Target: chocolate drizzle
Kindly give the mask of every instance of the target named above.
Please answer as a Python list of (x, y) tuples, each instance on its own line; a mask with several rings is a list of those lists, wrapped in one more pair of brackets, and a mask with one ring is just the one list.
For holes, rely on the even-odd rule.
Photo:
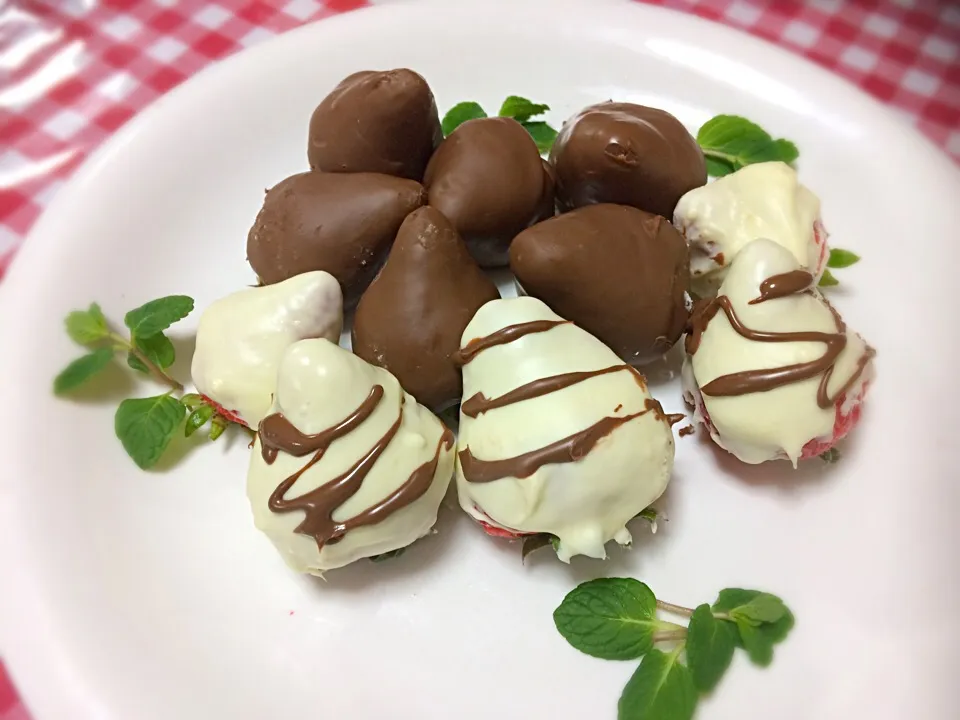
[(666, 423), (670, 427), (684, 420), (686, 416), (681, 413), (666, 414), (661, 405), (655, 398), (650, 397), (644, 400), (645, 410), (653, 412), (656, 418)]
[[(722, 310), (733, 328), (740, 336), (752, 341), (770, 343), (797, 342), (820, 342), (826, 346), (823, 355), (816, 360), (779, 367), (742, 371), (717, 377), (701, 388), (703, 394), (713, 396), (737, 396), (767, 391), (822, 375), (816, 396), (818, 404), (823, 409), (829, 409), (858, 379), (876, 352), (869, 347), (858, 363), (856, 371), (831, 398), (828, 388), (837, 360), (847, 345), (846, 326), (831, 306), (838, 332), (830, 333), (816, 331), (772, 332), (755, 330), (745, 326), (737, 315), (729, 298), (722, 295), (709, 300), (700, 301), (694, 309), (685, 345), (686, 352), (691, 355), (696, 353), (709, 322)], [(812, 276), (803, 270), (769, 277), (761, 286), (761, 294), (753, 303), (786, 296), (802, 291), (812, 283)]]
[(760, 294), (757, 298), (750, 300), (748, 304), (758, 304), (770, 300), (796, 294), (810, 287), (813, 283), (814, 279), (812, 274), (803, 270), (794, 270), (789, 272), (772, 276), (763, 281), (760, 286)]
[(262, 459), (268, 464), (273, 464), (280, 450), (295, 457), (302, 457), (312, 452), (319, 454), (310, 463), (318, 461), (331, 443), (351, 432), (372, 414), (384, 395), (383, 386), (375, 385), (358, 409), (335, 426), (314, 435), (306, 435), (302, 433), (280, 413), (270, 414), (261, 421), (258, 431), (261, 442)]
[(482, 460), (476, 458), (468, 447), (458, 453), (463, 476), (468, 482), (485, 483), (508, 477), (527, 478), (543, 466), (549, 464), (561, 464), (579, 461), (589, 453), (598, 442), (620, 426), (651, 411), (649, 407), (641, 412), (619, 417), (606, 417), (583, 430), (541, 448), (513, 457), (500, 460)]
[(270, 465), (281, 450), (298, 458), (313, 452), (313, 457), (300, 469), (280, 483), (270, 496), (268, 506), (275, 514), (302, 510), (306, 516), (294, 531), (314, 538), (320, 551), (327, 544), (338, 543), (349, 530), (383, 521), (386, 517), (419, 499), (431, 486), (442, 448), (451, 448), (454, 441), (452, 433), (445, 429), (440, 439), (434, 457), (414, 470), (408, 479), (389, 496), (347, 520), (335, 521), (332, 516), (337, 509), (358, 492), (367, 476), (401, 427), (403, 418), (401, 401), (397, 419), (380, 439), (348, 470), (313, 490), (291, 499), (284, 496), (302, 476), (321, 459), (332, 443), (353, 431), (372, 414), (384, 396), (383, 386), (376, 385), (361, 405), (346, 418), (331, 428), (313, 435), (304, 435), (280, 414), (270, 415), (262, 421), (259, 429), (263, 459)]
[(622, 364), (593, 371), (572, 372), (541, 378), (521, 386), (502, 395), (491, 399), (478, 392), (462, 403), (461, 410), (465, 416), (475, 418), (487, 411), (545, 395), (574, 385), (585, 381), (591, 378), (625, 370), (635, 370), (627, 365)]
[(455, 352), (452, 356), (454, 363), (460, 366), (467, 364), (483, 351), (497, 345), (508, 344), (528, 334), (543, 332), (560, 325), (570, 323), (565, 320), (538, 320), (507, 326), (485, 337), (472, 339), (466, 346)]

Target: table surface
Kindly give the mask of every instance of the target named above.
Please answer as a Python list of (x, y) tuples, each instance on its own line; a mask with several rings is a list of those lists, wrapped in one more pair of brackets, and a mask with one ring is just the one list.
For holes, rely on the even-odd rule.
[[(143, 107), (210, 63), (304, 23), (376, 3), (365, 0), (0, 0), (0, 278), (34, 221), (85, 157)], [(748, 0), (649, 0), (654, 4), (687, 12), (745, 30), (798, 53), (842, 75), (893, 108), (960, 163), (960, 3), (949, 0), (808, 0), (804, 2)], [(0, 720), (28, 720), (29, 716), (0, 665)]]

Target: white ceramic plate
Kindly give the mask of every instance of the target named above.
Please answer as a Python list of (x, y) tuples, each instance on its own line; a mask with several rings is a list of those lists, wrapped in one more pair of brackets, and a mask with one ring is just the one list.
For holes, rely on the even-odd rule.
[[(933, 148), (868, 98), (829, 74), (757, 40), (691, 17), (625, 3), (549, 1), (473, 3), (402, 4), (343, 16), (284, 35), (203, 72), (132, 122), (85, 166), (37, 226), (3, 287), (0, 375), (2, 483), (2, 651), (36, 718), (464, 718), (614, 718), (618, 694), (636, 664), (596, 661), (569, 648), (554, 629), (550, 612), (576, 583), (602, 574), (639, 576), (665, 599), (689, 605), (709, 601), (725, 586), (760, 587), (783, 595), (799, 620), (767, 672), (739, 658), (716, 694), (701, 705), (702, 719), (955, 718), (955, 673), (960, 667), (957, 614), (960, 470), (953, 434), (958, 426), (956, 291), (960, 188), (957, 171)], [(671, 521), (605, 563), (581, 559), (566, 567), (545, 553), (522, 566), (517, 546), (489, 539), (455, 509), (444, 510), (438, 532), (392, 563), (359, 563), (322, 581), (292, 574), (252, 523), (243, 488), (247, 454), (242, 441), (196, 449), (167, 471), (139, 473), (112, 436), (112, 404), (96, 398), (156, 388), (131, 388), (120, 372), (69, 403), (51, 398), (51, 378), (77, 352), (61, 329), (64, 313), (96, 299), (114, 319), (140, 302), (168, 293), (191, 293), (200, 307), (250, 281), (244, 238), (267, 186), (305, 167), (305, 132), (311, 109), (336, 82), (356, 69), (411, 66), (429, 79), (442, 109), (468, 98), (492, 108), (509, 92), (549, 103), (556, 123), (584, 105), (612, 97), (665, 107), (694, 128), (717, 112), (740, 112), (799, 145), (802, 179), (819, 193), (833, 241), (864, 256), (832, 297), (845, 315), (879, 349), (879, 376), (863, 423), (839, 465), (744, 467), (696, 437), (679, 440), (675, 478), (663, 502)], [(653, 390), (669, 410), (681, 409), (677, 383), (654, 371)], [(190, 351), (187, 322), (176, 372), (186, 378)]]

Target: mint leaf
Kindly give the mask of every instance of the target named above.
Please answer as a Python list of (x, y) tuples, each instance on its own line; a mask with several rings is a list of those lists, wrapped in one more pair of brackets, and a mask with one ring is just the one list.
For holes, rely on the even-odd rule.
[(731, 610), (729, 614), (733, 617), (738, 618), (742, 617), (747, 620), (754, 621), (754, 624), (773, 623), (784, 617), (787, 612), (787, 608), (780, 598), (768, 593), (761, 593), (748, 602)]
[(194, 309), (194, 302), (191, 297), (180, 295), (174, 295), (161, 298), (151, 301), (127, 313), (124, 319), (124, 323), (131, 331), (133, 337), (145, 338), (150, 337), (167, 329), (173, 324), (187, 316)]
[(557, 538), (549, 533), (536, 533), (538, 534), (526, 535), (522, 538), (521, 553), (521, 561), (524, 562), (528, 555), (537, 550), (552, 545)]
[[(153, 363), (161, 369), (167, 369), (175, 360), (175, 349), (171, 341), (162, 332), (149, 337), (134, 336), (134, 342), (138, 349)], [(130, 367), (145, 373), (149, 372), (147, 367), (134, 353), (128, 353), (127, 362)]]
[(66, 330), (71, 339), (82, 345), (87, 345), (106, 338), (109, 333), (106, 319), (98, 304), (92, 303), (87, 311), (74, 311), (69, 313), (65, 320)]
[(774, 641), (765, 634), (761, 632), (761, 628), (752, 624), (747, 620), (738, 617), (736, 621), (736, 627), (739, 633), (742, 644), (752, 662), (761, 667), (766, 667), (772, 662)]
[(730, 162), (717, 158), (706, 156), (705, 159), (707, 171), (708, 175), (714, 177), (721, 177), (732, 173), (736, 170)]
[(82, 384), (105, 368), (113, 358), (114, 352), (111, 348), (100, 348), (75, 360), (56, 376), (53, 386), (53, 390), (56, 395), (61, 395), (72, 390)]
[(839, 269), (849, 267), (857, 263), (861, 260), (860, 256), (848, 250), (837, 248), (833, 248), (830, 252), (827, 264), (828, 268)]
[(127, 453), (142, 470), (155, 464), (173, 437), (187, 409), (175, 398), (168, 395), (160, 396), (136, 399), (127, 399), (121, 402), (115, 415), (115, 432)]
[(654, 648), (648, 652), (624, 688), (618, 704), (617, 720), (688, 720), (693, 717), (698, 701), (698, 695), (690, 671), (677, 660), (682, 646), (668, 654)]
[(653, 634), (660, 624), (655, 617), (657, 599), (647, 585), (631, 578), (601, 578), (583, 583), (569, 593), (552, 615), (558, 631), (571, 645), (582, 652), (602, 659), (625, 660), (637, 658), (650, 650), (653, 644)]
[(783, 139), (777, 139), (773, 143), (777, 151), (777, 159), (788, 164), (794, 163), (799, 158), (799, 151), (797, 147), (793, 142)]
[(499, 112), (499, 116), (504, 117), (511, 117), (522, 123), (534, 117), (541, 115), (550, 109), (548, 105), (535, 103), (523, 97), (511, 95), (506, 98), (501, 107)]
[(736, 629), (731, 623), (715, 618), (708, 604), (703, 604), (696, 609), (691, 617), (687, 631), (686, 649), (688, 662), (694, 684), (701, 693), (710, 692), (717, 684), (730, 665), (736, 646)]
[(824, 270), (824, 271), (818, 284), (819, 287), (833, 287), (839, 285), (839, 281), (832, 275), (829, 270)]
[(536, 144), (541, 154), (545, 154), (549, 152), (558, 134), (555, 129), (545, 122), (523, 122), (522, 124), (531, 136)]
[(723, 165), (711, 161), (719, 161), (735, 170), (754, 163), (771, 161), (794, 162), (800, 154), (793, 142), (782, 139), (775, 139), (759, 126), (743, 117), (731, 115), (720, 115), (711, 119), (700, 128), (697, 135), (697, 141), (700, 145), (708, 162), (708, 174), (725, 174)]
[[(768, 665), (772, 659), (773, 646), (783, 641), (795, 624), (795, 617), (784, 604), (784, 614), (777, 621), (755, 625), (742, 614), (736, 622), (738, 631), (737, 644), (745, 648), (752, 661), (761, 666)], [(724, 613), (733, 616), (737, 609), (744, 607), (756, 598), (764, 594), (759, 591), (733, 588), (722, 590), (712, 608), (715, 613)]]
[(474, 102), (461, 102), (456, 105), (447, 112), (443, 119), (441, 124), (443, 133), (445, 137), (450, 135), (458, 126), (471, 119), (484, 118), (488, 116), (479, 104)]
[(190, 437), (197, 430), (207, 423), (213, 416), (215, 411), (212, 406), (204, 404), (193, 410), (187, 418), (185, 425), (185, 437)]

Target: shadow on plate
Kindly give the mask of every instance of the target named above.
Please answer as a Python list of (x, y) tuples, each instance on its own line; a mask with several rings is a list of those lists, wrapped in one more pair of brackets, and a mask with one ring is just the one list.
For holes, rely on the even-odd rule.
[(756, 487), (774, 487), (785, 493), (801, 492), (808, 488), (818, 486), (829, 481), (837, 475), (837, 470), (843, 466), (845, 462), (850, 462), (858, 452), (858, 436), (856, 432), (836, 445), (841, 455), (837, 463), (828, 463), (816, 457), (800, 461), (796, 470), (788, 460), (778, 460), (755, 465), (745, 463), (715, 444), (704, 429), (698, 424), (696, 434), (699, 443), (710, 448), (703, 451), (712, 453), (716, 463), (716, 469), (724, 475), (742, 483)]
[(652, 393), (655, 397), (657, 387), (677, 380), (680, 376), (684, 356), (682, 337), (666, 354), (654, 362), (636, 367), (645, 376)]
[(191, 375), (191, 365), (196, 345), (196, 334), (185, 335), (170, 334), (170, 339), (175, 349), (176, 357), (175, 361), (168, 372), (174, 377), (183, 381), (184, 377), (189, 382)]
[(117, 354), (116, 358), (103, 370), (79, 387), (72, 391), (63, 400), (85, 405), (100, 405), (116, 407), (122, 400), (137, 395), (137, 373), (127, 366), (125, 356)]

